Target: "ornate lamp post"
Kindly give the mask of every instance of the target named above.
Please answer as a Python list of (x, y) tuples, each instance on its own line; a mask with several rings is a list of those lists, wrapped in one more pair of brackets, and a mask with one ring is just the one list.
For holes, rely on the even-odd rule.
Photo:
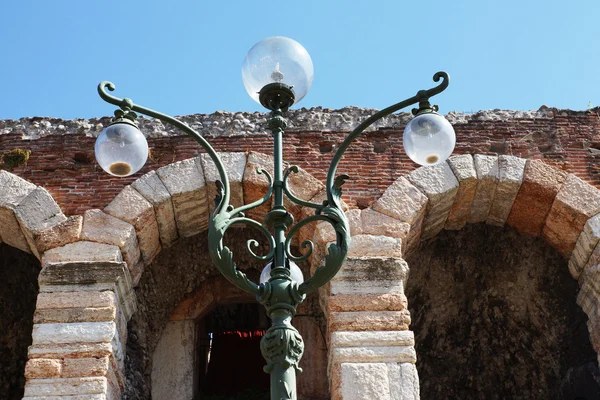
[[(455, 143), (455, 135), (452, 126), (436, 112), (438, 108), (430, 104), (429, 99), (448, 87), (449, 77), (445, 72), (437, 72), (433, 78), (439, 85), (377, 112), (354, 129), (340, 145), (331, 162), (326, 181), (327, 199), (321, 204), (309, 202), (298, 198), (290, 191), (287, 178), (299, 170), (293, 165), (284, 172), (282, 166), (282, 137), (286, 126), (285, 111), (304, 97), (312, 84), (313, 66), (309, 55), (301, 45), (290, 39), (282, 37), (270, 37), (256, 44), (247, 54), (242, 70), (244, 84), (250, 96), (271, 111), (267, 124), (274, 136), (274, 176), (262, 169), (257, 172), (266, 175), (270, 187), (261, 200), (235, 208), (230, 203), (230, 187), (225, 169), (215, 150), (200, 134), (184, 123), (172, 117), (133, 103), (129, 98), (121, 99), (108, 94), (116, 88), (111, 82), (101, 82), (98, 87), (99, 95), (107, 102), (119, 107), (111, 124), (98, 137), (95, 148), (97, 160), (103, 169), (112, 175), (127, 176), (137, 172), (145, 163), (148, 153), (147, 141), (136, 125), (137, 112), (159, 119), (177, 127), (197, 141), (216, 165), (219, 175), (214, 211), (210, 218), (208, 234), (210, 256), (214, 264), (225, 277), (236, 286), (255, 295), (260, 303), (264, 305), (273, 323), (261, 341), (261, 351), (267, 362), (265, 371), (271, 374), (271, 400), (296, 399), (296, 375), (301, 372), (299, 365), (304, 346), (300, 333), (290, 324), (296, 309), (308, 293), (329, 282), (340, 269), (346, 257), (350, 244), (349, 225), (341, 205), (341, 187), (348, 175), (335, 176), (341, 158), (351, 142), (373, 123), (389, 114), (414, 104), (419, 106), (411, 111), (415, 115), (404, 131), (404, 146), (408, 156), (420, 165), (434, 165), (442, 162), (452, 153)], [(258, 243), (251, 239), (246, 247), (253, 257), (268, 264), (261, 275), (259, 284), (251, 281), (236, 267), (231, 250), (222, 244), (227, 228), (239, 223), (258, 228), (271, 246), (267, 255), (257, 255), (252, 248)], [(303, 242), (301, 247), (307, 249), (303, 255), (293, 255), (290, 249), (292, 239), (302, 226), (315, 221), (328, 221), (336, 231), (336, 242), (329, 245), (324, 265), (319, 268), (306, 280), (295, 263), (305, 260), (312, 254), (313, 244), (309, 241)], [(315, 209), (315, 214), (294, 224), (294, 219), (284, 206), (284, 195), (297, 204)], [(265, 215), (263, 224), (243, 216), (246, 211), (265, 204), (273, 197), (273, 208)]]

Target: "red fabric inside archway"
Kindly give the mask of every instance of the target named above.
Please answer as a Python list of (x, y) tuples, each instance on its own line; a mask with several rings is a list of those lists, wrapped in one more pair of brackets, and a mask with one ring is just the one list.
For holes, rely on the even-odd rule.
[(260, 352), (260, 340), (266, 331), (261, 329), (253, 331), (233, 331), (217, 333), (213, 333), (211, 352), (207, 371), (205, 388), (206, 394), (232, 395), (250, 389), (269, 391), (269, 375), (264, 372), (262, 368), (266, 363)]

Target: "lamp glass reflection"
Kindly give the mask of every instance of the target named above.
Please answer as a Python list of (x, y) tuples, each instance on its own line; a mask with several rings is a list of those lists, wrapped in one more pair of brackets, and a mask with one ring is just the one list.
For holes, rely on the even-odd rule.
[(418, 115), (409, 122), (404, 130), (403, 139), (404, 146), (406, 153), (415, 163), (426, 166), (436, 165), (445, 161), (452, 153), (454, 149), (456, 141), (455, 133), (451, 124), (442, 116), (436, 113), (432, 112)]
[(247, 54), (242, 66), (242, 79), (247, 92), (255, 101), (259, 102), (259, 91), (265, 86), (272, 83), (282, 83), (292, 87), (295, 95), (295, 103), (299, 102), (307, 93), (313, 83), (314, 71), (313, 64), (310, 56), (304, 47), (297, 42), (286, 37), (277, 36), (264, 39), (254, 45)]
[(114, 176), (125, 177), (133, 174), (140, 170), (146, 162), (148, 155), (148, 145), (146, 139), (140, 130), (136, 127), (127, 123), (117, 123), (109, 126), (102, 131), (98, 137), (95, 144), (95, 155), (98, 163), (106, 172)]
[[(304, 280), (302, 272), (298, 266), (293, 261), (289, 261), (291, 279), (299, 284), (303, 282)], [(265, 267), (262, 271), (260, 277), (260, 283), (265, 283), (269, 281), (271, 274), (272, 262), (271, 262), (265, 266)]]

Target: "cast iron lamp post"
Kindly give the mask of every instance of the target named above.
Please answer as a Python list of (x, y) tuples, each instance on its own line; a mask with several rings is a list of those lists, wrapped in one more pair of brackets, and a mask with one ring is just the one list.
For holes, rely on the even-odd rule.
[[(172, 117), (133, 103), (129, 98), (121, 99), (108, 94), (116, 88), (111, 82), (101, 82), (98, 87), (100, 98), (119, 107), (112, 122), (99, 136), (95, 145), (96, 157), (102, 168), (112, 175), (127, 176), (137, 172), (145, 163), (148, 153), (148, 147), (145, 138), (136, 125), (137, 112), (174, 125), (196, 140), (216, 165), (220, 178), (216, 183), (218, 193), (208, 227), (209, 252), (213, 263), (228, 280), (238, 287), (256, 296), (258, 301), (265, 306), (273, 323), (261, 340), (261, 351), (268, 364), (263, 368), (271, 375), (271, 400), (296, 400), (296, 374), (301, 372), (299, 365), (304, 346), (300, 333), (290, 324), (296, 309), (308, 293), (329, 282), (341, 268), (350, 246), (349, 223), (342, 209), (341, 187), (348, 175), (335, 176), (341, 158), (352, 141), (377, 120), (410, 105), (419, 104), (411, 111), (415, 116), (406, 127), (403, 137), (405, 150), (412, 160), (422, 165), (433, 165), (441, 163), (452, 153), (455, 143), (455, 135), (452, 126), (436, 112), (438, 108), (430, 104), (429, 99), (444, 90), (450, 82), (446, 72), (437, 72), (433, 78), (439, 85), (382, 110), (362, 122), (349, 134), (336, 151), (328, 171), (326, 183), (327, 199), (320, 204), (299, 199), (289, 190), (288, 175), (299, 172), (296, 166), (290, 166), (284, 174), (282, 166), (282, 136), (287, 124), (283, 115), (288, 108), (302, 99), (312, 84), (313, 68), (310, 56), (299, 43), (285, 37), (270, 37), (259, 42), (248, 52), (242, 68), (244, 85), (252, 98), (271, 111), (268, 126), (274, 137), (274, 176), (259, 168), (258, 173), (265, 175), (269, 182), (268, 192), (258, 201), (235, 208), (230, 203), (230, 187), (225, 169), (217, 153), (203, 137), (186, 124)], [(223, 244), (224, 234), (230, 226), (241, 223), (260, 230), (269, 243), (269, 254), (259, 256), (251, 249), (259, 244), (254, 240), (248, 240), (247, 249), (252, 257), (268, 264), (261, 275), (259, 284), (249, 280), (245, 274), (236, 268), (231, 250)], [(290, 246), (293, 237), (303, 226), (316, 221), (327, 221), (336, 231), (336, 242), (329, 245), (323, 266), (319, 267), (306, 281), (295, 263), (306, 260), (313, 251), (313, 243), (308, 240), (300, 244), (307, 252), (299, 255), (292, 254)], [(284, 195), (297, 204), (314, 209), (315, 214), (296, 223), (283, 204)], [(265, 215), (263, 224), (245, 217), (244, 213), (269, 201), (273, 196), (273, 208)]]

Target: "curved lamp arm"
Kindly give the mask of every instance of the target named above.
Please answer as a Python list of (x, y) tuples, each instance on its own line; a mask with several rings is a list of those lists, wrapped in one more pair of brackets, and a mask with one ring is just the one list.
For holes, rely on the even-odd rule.
[[(418, 91), (416, 95), (391, 106), (381, 110), (365, 120), (359, 125), (349, 134), (338, 148), (331, 162), (328, 172), (326, 184), (328, 199), (331, 205), (335, 198), (331, 197), (335, 176), (340, 160), (350, 144), (366, 129), (374, 123), (384, 117), (395, 112), (414, 104), (419, 103), (420, 108), (431, 108), (428, 102), (429, 98), (442, 92), (449, 86), (449, 76), (446, 72), (440, 71), (433, 75), (434, 82), (442, 81), (439, 85), (431, 89)], [(417, 113), (418, 109), (413, 109), (413, 113)]]
[(231, 250), (223, 245), (223, 238), (226, 230), (234, 223), (242, 223), (258, 229), (266, 236), (271, 249), (266, 256), (257, 256), (250, 247), (257, 245), (256, 241), (250, 240), (247, 245), (247, 249), (254, 258), (261, 260), (272, 256), (275, 245), (273, 238), (267, 230), (255, 221), (241, 217), (233, 218), (244, 211), (262, 204), (267, 200), (263, 199), (252, 204), (234, 210), (230, 204), (230, 184), (223, 163), (214, 149), (201, 135), (185, 123), (175, 118), (157, 111), (135, 104), (128, 98), (121, 99), (108, 93), (115, 90), (115, 84), (104, 80), (98, 86), (98, 93), (103, 100), (120, 108), (125, 111), (135, 111), (168, 123), (180, 129), (189, 136), (196, 140), (199, 145), (206, 151), (216, 166), (220, 179), (217, 183), (217, 196), (214, 213), (209, 222), (209, 241), (214, 244), (209, 247), (210, 256), (216, 266), (227, 279), (240, 288), (256, 295), (260, 294), (261, 289), (257, 284), (249, 280), (243, 272), (237, 270)]

